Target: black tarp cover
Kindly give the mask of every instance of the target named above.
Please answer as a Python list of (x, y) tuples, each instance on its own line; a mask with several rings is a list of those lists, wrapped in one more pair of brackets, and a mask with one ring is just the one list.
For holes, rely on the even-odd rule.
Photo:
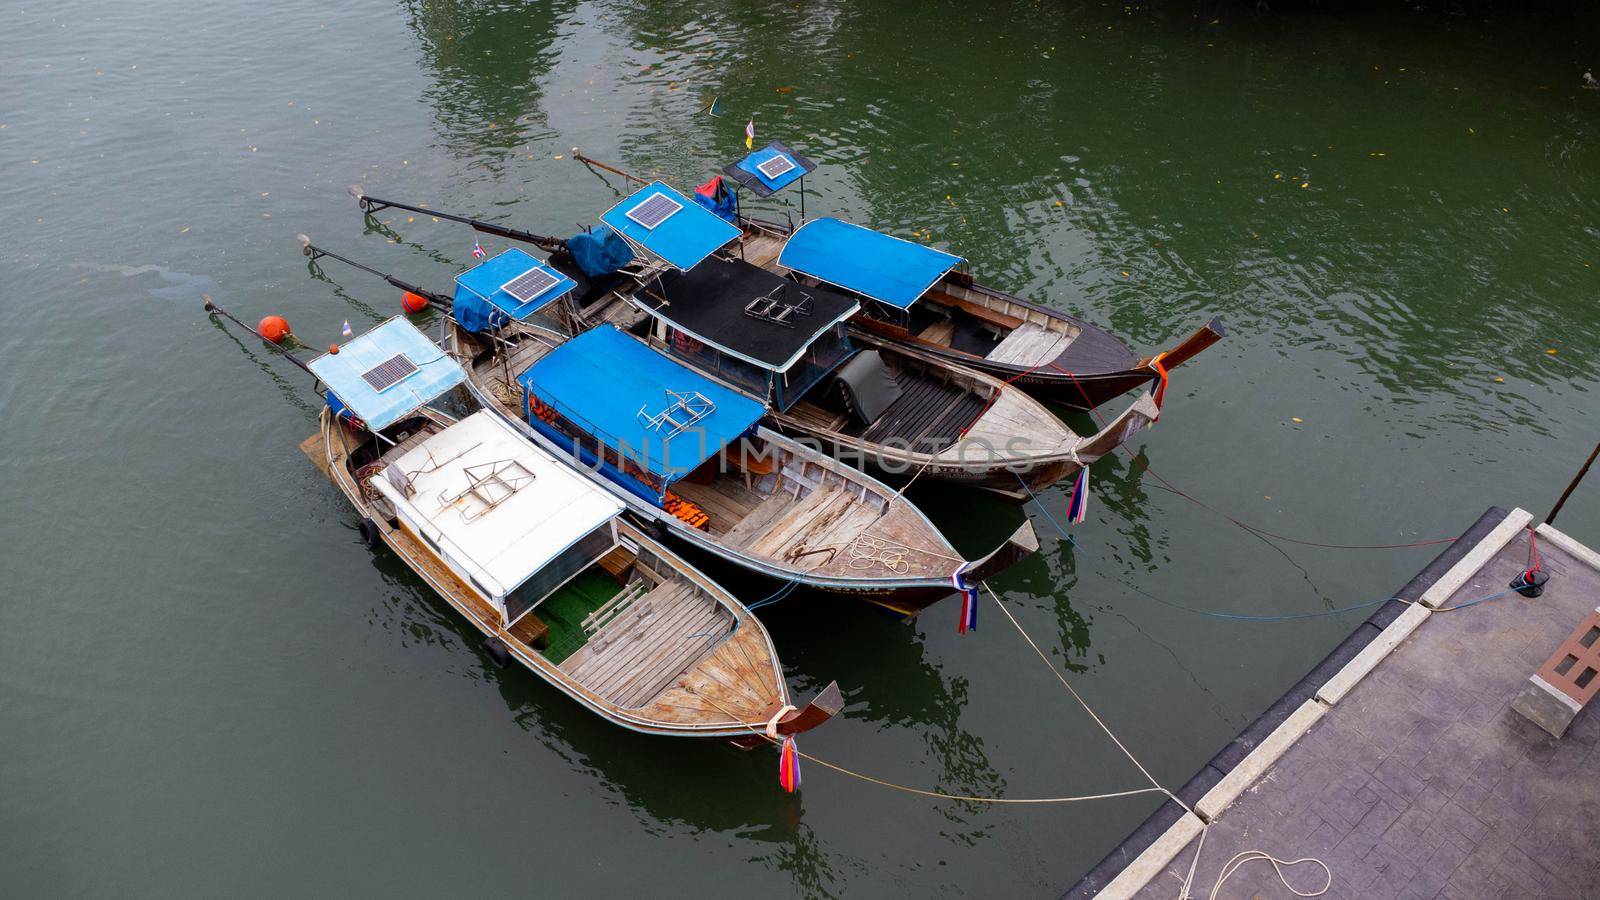
[[(805, 287), (740, 260), (707, 259), (686, 272), (670, 271), (645, 284), (634, 297), (645, 310), (695, 339), (771, 371), (782, 372), (794, 364), (809, 345), (860, 308), (855, 300), (830, 291)], [(746, 307), (752, 300), (772, 294), (775, 289), (786, 303), (797, 304), (809, 296), (810, 314), (792, 317), (790, 326), (747, 314)]]

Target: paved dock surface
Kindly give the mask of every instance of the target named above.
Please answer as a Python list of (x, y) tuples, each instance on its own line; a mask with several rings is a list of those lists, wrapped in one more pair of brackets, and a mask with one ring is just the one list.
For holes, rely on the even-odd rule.
[[(1209, 825), (1190, 894), (1206, 898), (1228, 859), (1243, 851), (1261, 850), (1288, 861), (1312, 855), (1328, 863), (1333, 875), (1332, 897), (1369, 898), (1600, 897), (1600, 715), (1588, 708), (1557, 741), (1510, 709), (1511, 700), (1584, 615), (1600, 602), (1600, 569), (1542, 538), (1537, 543), (1551, 582), (1538, 600), (1512, 594), (1461, 610), (1434, 612), (1343, 697), (1320, 713), (1320, 719)], [(1527, 565), (1530, 535), (1523, 529), (1438, 606), (1447, 607), (1499, 592)], [(1292, 897), (1266, 861), (1253, 861), (1229, 878), (1220, 897)], [(1176, 898), (1199, 841), (1192, 840), (1135, 894), (1143, 898)], [(1312, 863), (1286, 870), (1300, 891), (1316, 891), (1326, 876)]]

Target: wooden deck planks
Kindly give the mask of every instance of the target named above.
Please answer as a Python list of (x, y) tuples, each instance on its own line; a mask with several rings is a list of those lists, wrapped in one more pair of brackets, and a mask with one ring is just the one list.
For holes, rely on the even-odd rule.
[(564, 672), (595, 693), (622, 708), (637, 707), (651, 699), (714, 646), (734, 620), (731, 614), (711, 597), (689, 582), (675, 581), (659, 586), (599, 631), (590, 642), (561, 667)]
[(1070, 336), (1052, 331), (1030, 322), (1023, 324), (1005, 337), (985, 358), (991, 361), (1029, 366), (1054, 361), (1072, 340)]
[[(681, 684), (669, 686), (638, 712), (652, 718), (672, 722), (698, 722), (713, 717), (724, 720), (732, 713), (739, 721), (760, 726), (783, 697), (772, 667), (772, 660), (758, 629), (742, 627), (690, 670)], [(729, 677), (754, 689), (735, 689), (726, 682)]]
[(772, 265), (779, 255), (784, 242), (773, 236), (763, 233), (744, 238), (741, 247), (743, 259), (754, 266), (765, 269)]
[[(1019, 392), (1007, 389), (968, 429), (964, 438), (1003, 452), (1012, 438), (1023, 438), (1027, 443), (1020, 448), (1030, 454), (1064, 452), (1078, 441), (1078, 436), (1055, 415), (1029, 401)], [(961, 459), (962, 448), (959, 443), (940, 452), (939, 459)], [(968, 452), (970, 460), (984, 459), (973, 450)]]
[(732, 547), (742, 547), (746, 541), (753, 540), (763, 534), (767, 528), (795, 502), (792, 496), (785, 492), (780, 491), (771, 495), (764, 500), (724, 535), (725, 544)]

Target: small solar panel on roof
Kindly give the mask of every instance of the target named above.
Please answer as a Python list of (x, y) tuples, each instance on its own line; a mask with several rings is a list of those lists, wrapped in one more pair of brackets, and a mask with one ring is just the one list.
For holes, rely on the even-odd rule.
[(560, 281), (544, 268), (536, 267), (523, 273), (502, 286), (502, 290), (523, 303), (530, 302), (546, 292)]
[(626, 217), (648, 229), (654, 229), (681, 209), (682, 205), (667, 195), (657, 192), (626, 212)]
[(361, 377), (375, 391), (383, 391), (418, 371), (417, 366), (402, 352), (390, 358), (363, 373)]
[(796, 164), (786, 156), (779, 154), (757, 165), (761, 173), (770, 179), (774, 179), (796, 168)]

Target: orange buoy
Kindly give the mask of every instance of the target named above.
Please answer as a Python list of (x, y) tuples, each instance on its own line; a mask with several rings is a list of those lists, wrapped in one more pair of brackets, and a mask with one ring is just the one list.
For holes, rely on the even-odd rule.
[(262, 318), (258, 325), (258, 334), (267, 341), (276, 344), (280, 344), (292, 334), (289, 324), (283, 317), (273, 315)]
[(328, 353), (332, 355), (336, 355), (340, 352), (340, 348), (337, 343), (329, 344)]
[(424, 297), (411, 291), (404, 291), (402, 299), (402, 307), (405, 313), (410, 314), (416, 314), (421, 312), (427, 308), (429, 304), (428, 300)]

